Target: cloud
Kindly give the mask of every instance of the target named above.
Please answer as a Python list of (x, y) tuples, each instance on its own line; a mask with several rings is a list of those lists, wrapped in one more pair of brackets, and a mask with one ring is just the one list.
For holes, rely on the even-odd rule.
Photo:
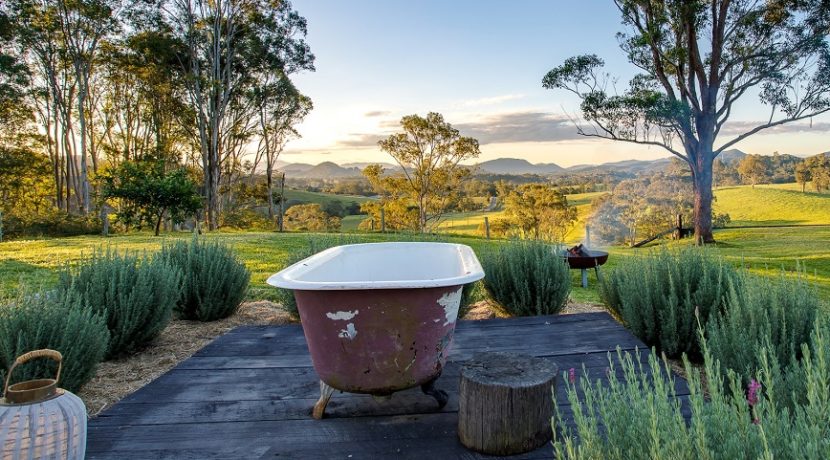
[(367, 134), (351, 134), (350, 138), (336, 141), (336, 146), (340, 148), (359, 148), (376, 147), (379, 140), (386, 139), (387, 135), (377, 134)]
[(393, 113), (391, 111), (377, 110), (373, 110), (375, 111), (371, 111), (364, 113), (364, 116), (369, 118), (376, 117), (380, 117), (390, 115)]
[(329, 155), (333, 153), (327, 148), (325, 149), (287, 149), (282, 152), (281, 151), (281, 155), (293, 155), (306, 154), (311, 153), (321, 155)]
[[(789, 123), (762, 130), (757, 134), (773, 134), (796, 133), (819, 133), (830, 132), (830, 122), (822, 122), (809, 123), (799, 122)], [(721, 130), (720, 135), (740, 135), (760, 125), (763, 125), (767, 121), (728, 121)]]
[(581, 138), (571, 120), (564, 116), (545, 112), (527, 111), (529, 112), (514, 112), (489, 115), (471, 122), (453, 124), (464, 136), (470, 136), (479, 140), (481, 144), (517, 142), (552, 142), (577, 139)]
[(464, 101), (460, 104), (465, 107), (478, 107), (483, 106), (494, 105), (513, 100), (521, 99), (526, 96), (522, 94), (507, 94), (504, 95), (482, 98)]

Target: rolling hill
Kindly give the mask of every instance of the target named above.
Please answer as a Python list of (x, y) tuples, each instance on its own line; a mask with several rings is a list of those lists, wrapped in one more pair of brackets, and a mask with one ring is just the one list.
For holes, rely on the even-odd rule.
[(476, 165), (481, 173), (517, 175), (529, 174), (544, 175), (548, 175), (562, 172), (565, 169), (553, 163), (547, 163), (533, 164), (524, 159), (508, 158), (500, 158), (498, 159), (482, 162)]

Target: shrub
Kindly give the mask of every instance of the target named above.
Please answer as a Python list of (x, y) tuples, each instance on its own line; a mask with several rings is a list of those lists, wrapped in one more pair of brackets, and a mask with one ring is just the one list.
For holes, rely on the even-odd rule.
[(523, 316), (555, 314), (561, 311), (564, 307), (570, 293), (571, 283), (569, 269), (560, 247), (535, 240), (513, 240), (482, 252), (481, 262), (486, 275), (483, 281), (486, 290), (492, 298), (496, 302), (509, 314)]
[(743, 376), (745, 384), (757, 372), (761, 365), (758, 350), (764, 348), (784, 366), (802, 358), (801, 345), (808, 344), (820, 305), (820, 300), (814, 287), (799, 273), (798, 277), (788, 276), (782, 273), (776, 281), (747, 274), (742, 275), (739, 287), (730, 288), (726, 309), (722, 314), (713, 316), (706, 329), (708, 342), (714, 357), (719, 360), (723, 368), (732, 370)]
[[(106, 353), (109, 337), (105, 318), (85, 307), (76, 292), (61, 296), (57, 291), (35, 293), (21, 293), (13, 300), (0, 303), (0, 382), (5, 380), (7, 370), (18, 356), (30, 351), (44, 348), (55, 349), (63, 354), (63, 364), (59, 386), (75, 393), (94, 375), (95, 369)], [(22, 366), (14, 373), (13, 382), (54, 376), (55, 369), (50, 360), (38, 359)]]
[[(718, 360), (710, 354), (706, 342), (701, 342), (707, 381), (707, 395), (703, 394), (700, 374), (684, 359), (689, 387), (688, 405), (681, 406), (676, 397), (669, 365), (661, 366), (652, 352), (647, 366), (634, 362), (630, 353), (620, 357), (625, 378), (618, 379), (611, 359), (608, 384), (591, 383), (583, 376), (578, 384), (568, 384), (567, 395), (573, 412), (575, 429), (568, 428), (558, 405), (554, 428), (560, 434), (554, 441), (554, 456), (561, 459), (622, 459), (647, 457), (680, 459), (793, 458), (827, 458), (830, 451), (830, 426), (827, 422), (830, 407), (830, 333), (825, 322), (814, 329), (810, 340), (814, 345), (814, 351), (802, 344), (803, 360), (789, 371), (790, 379), (804, 382), (799, 390), (805, 393), (804, 403), (791, 411), (775, 397), (777, 385), (783, 380), (772, 351), (766, 348), (757, 349), (762, 364), (751, 390), (746, 393), (742, 391), (739, 376), (730, 371), (724, 379)], [(690, 413), (689, 423), (684, 420), (684, 412)], [(650, 368), (653, 378), (642, 371)]]
[(122, 255), (109, 250), (96, 252), (91, 258), (74, 269), (67, 269), (60, 275), (59, 290), (65, 293), (72, 291), (78, 294), (83, 304), (105, 318), (110, 335), (106, 357), (111, 358), (134, 351), (146, 345), (157, 337), (168, 324), (174, 307), (181, 294), (181, 272), (162, 260), (128, 254)]
[(730, 285), (740, 290), (735, 270), (721, 260), (713, 257), (705, 250), (697, 248), (687, 248), (676, 252), (664, 250), (628, 258), (600, 281), (600, 294), (605, 304), (634, 334), (650, 346), (655, 346), (671, 357), (677, 357), (686, 352), (696, 361), (701, 356), (697, 334), (697, 317), (704, 326), (712, 314), (723, 311)]
[(250, 272), (229, 247), (217, 242), (210, 242), (194, 238), (190, 243), (181, 241), (164, 247), (158, 257), (167, 261), (181, 271), (183, 289), (175, 309), (183, 319), (206, 321), (212, 321), (228, 317), (236, 311), (246, 294), (250, 278)]

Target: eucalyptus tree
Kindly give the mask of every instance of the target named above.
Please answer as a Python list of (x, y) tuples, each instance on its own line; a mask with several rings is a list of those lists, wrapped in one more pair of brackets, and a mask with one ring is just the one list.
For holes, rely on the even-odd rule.
[[(580, 99), (582, 116), (588, 123), (577, 128), (582, 135), (663, 148), (688, 164), (693, 175), (695, 235), (699, 243), (712, 242), (712, 166), (719, 154), (752, 135), (772, 127), (809, 118), (830, 111), (830, 47), (827, 40), (830, 27), (830, 6), (826, 0), (614, 0), (627, 30), (618, 34), (621, 48), (631, 63), (641, 71), (621, 95), (614, 92), (613, 80), (602, 69), (604, 61), (595, 55), (574, 56), (545, 75), (543, 87), (570, 91)], [(742, 126), (728, 126), (735, 104), (755, 94), (770, 111), (763, 119), (741, 129), (733, 136), (725, 136)]]
[[(258, 125), (257, 132), (259, 139), (253, 170), (256, 171), (258, 165), (263, 159), (265, 163), (266, 186), (268, 195), (268, 209), (270, 221), (275, 222), (275, 211), (273, 178), (277, 160), (289, 140), (300, 136), (295, 127), (311, 110), (313, 106), (310, 98), (300, 93), (290, 80), (282, 75), (276, 74), (272, 76), (265, 76), (262, 85), (254, 89), (252, 94), (258, 111)], [(278, 218), (282, 220), (282, 209)]]
[(480, 153), (478, 141), (471, 137), (465, 137), (438, 113), (432, 112), (425, 117), (414, 115), (402, 117), (400, 124), (403, 132), (396, 133), (378, 142), (379, 147), (393, 158), (402, 170), (405, 181), (399, 181), (418, 208), (418, 227), (421, 232), (427, 232), (429, 222), (439, 219), (444, 210), (444, 200), (458, 190), (458, 184), (468, 173), (467, 169), (459, 166), (459, 162), (478, 157)]
[(306, 69), (313, 70), (313, 56), (304, 40), (307, 22), (286, 1), (270, 0), (167, 0), (161, 5), (165, 18), (171, 29), (184, 45), (185, 54), (179, 60), (185, 83), (187, 100), (195, 119), (204, 178), (204, 188), (208, 226), (212, 230), (217, 228), (220, 208), (218, 196), (223, 164), (227, 158), (235, 158), (236, 149), (244, 148), (245, 143), (237, 141), (246, 139), (254, 125), (249, 119), (257, 115), (254, 106), (245, 97), (253, 87), (258, 86), (257, 77), (265, 71), (287, 75)]
[[(80, 154), (79, 155), (80, 202), (82, 213), (90, 212), (90, 187), (88, 165), (90, 128), (88, 119), (89, 113), (88, 100), (90, 96), (90, 81), (94, 63), (102, 40), (109, 34), (116, 32), (120, 24), (118, 17), (124, 6), (121, 0), (55, 0), (55, 9), (62, 34), (65, 50), (73, 66), (77, 88), (77, 111)], [(93, 158), (93, 164), (97, 163), (97, 158)]]

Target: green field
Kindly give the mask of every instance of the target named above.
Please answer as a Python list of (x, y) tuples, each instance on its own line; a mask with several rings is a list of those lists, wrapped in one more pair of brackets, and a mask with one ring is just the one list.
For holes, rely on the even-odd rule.
[(747, 186), (726, 187), (715, 190), (716, 201), (714, 207), (716, 212), (725, 212), (729, 214), (732, 220), (731, 226), (780, 225), (812, 225), (821, 224), (830, 225), (830, 194), (820, 194), (812, 192), (802, 193), (798, 184), (776, 184), (767, 186), (759, 185), (754, 188)]
[[(808, 277), (816, 283), (824, 299), (830, 299), (830, 226), (767, 228), (740, 228), (757, 225), (781, 225), (830, 224), (830, 195), (798, 192), (794, 183), (774, 186), (728, 187), (717, 190), (717, 210), (731, 214), (735, 227), (716, 231), (717, 253), (737, 265), (743, 264), (753, 271), (773, 275), (783, 269), (792, 271), (799, 262), (804, 266)], [(190, 234), (184, 233), (154, 237), (146, 232), (108, 237), (91, 236), (24, 240), (0, 243), (0, 294), (13, 294), (20, 283), (35, 285), (54, 282), (57, 270), (90, 254), (95, 248), (109, 246), (120, 250), (157, 251), (166, 240), (191, 238)], [(234, 247), (252, 273), (251, 299), (272, 299), (273, 291), (263, 283), (268, 276), (283, 267), (289, 249), (305, 244), (310, 235), (297, 233), (223, 232), (207, 234), (208, 239), (219, 239)], [(449, 240), (469, 244), (478, 250), (484, 245), (500, 243), (483, 240), (479, 227), (486, 216), (495, 219), (502, 215), (502, 211), (450, 214), (440, 230)], [(593, 273), (589, 289), (579, 288), (579, 272), (574, 272), (572, 298), (578, 301), (599, 302)], [(633, 249), (613, 246), (606, 271), (621, 263), (628, 257), (650, 249)], [(578, 207), (580, 218), (586, 215), (591, 200), (600, 193), (569, 195), (569, 201)], [(353, 232), (364, 216), (348, 216), (343, 219), (343, 232)], [(359, 235), (363, 241), (377, 241), (404, 238), (396, 235)], [(328, 200), (335, 195), (307, 192), (294, 192), (308, 199)], [(584, 233), (584, 225), (580, 223), (571, 230), (568, 240), (579, 241)], [(692, 239), (665, 243), (669, 246), (692, 244)], [(367, 199), (363, 197), (345, 197), (345, 201)]]
[(352, 202), (361, 203), (372, 200), (368, 197), (355, 195), (343, 195), (289, 189), (285, 191), (285, 197), (288, 202), (293, 200), (323, 205), (329, 202), (337, 201), (341, 202), (344, 206)]
[[(824, 299), (830, 299), (830, 227), (794, 227), (781, 229), (728, 229), (715, 232), (719, 242), (713, 250), (736, 265), (743, 264), (755, 272), (774, 275), (782, 269), (792, 271), (798, 262), (803, 264), (810, 279), (816, 283)], [(66, 265), (75, 263), (91, 253), (97, 247), (110, 247), (120, 250), (143, 251), (157, 251), (165, 241), (192, 238), (188, 233), (156, 237), (143, 233), (108, 237), (93, 236), (24, 240), (0, 243), (0, 293), (12, 295), (20, 282), (35, 286), (55, 282), (57, 270)], [(297, 233), (237, 232), (219, 232), (208, 234), (205, 238), (221, 240), (234, 248), (253, 274), (248, 299), (273, 299), (273, 290), (264, 283), (266, 278), (283, 267), (290, 249), (304, 245), (310, 235)], [(586, 289), (579, 287), (579, 273), (575, 270), (572, 274), (572, 300), (599, 303), (594, 274), (590, 274), (590, 286)], [(634, 249), (615, 247), (610, 249), (611, 256), (607, 265), (602, 268), (606, 272), (623, 263), (627, 258), (651, 249)], [(489, 242), (481, 238), (458, 236), (447, 240), (470, 245), (478, 250), (488, 244), (501, 244), (496, 240)], [(373, 234), (360, 236), (361, 241), (379, 241), (404, 238), (406, 236)], [(691, 239), (669, 244), (682, 245), (691, 244)]]

